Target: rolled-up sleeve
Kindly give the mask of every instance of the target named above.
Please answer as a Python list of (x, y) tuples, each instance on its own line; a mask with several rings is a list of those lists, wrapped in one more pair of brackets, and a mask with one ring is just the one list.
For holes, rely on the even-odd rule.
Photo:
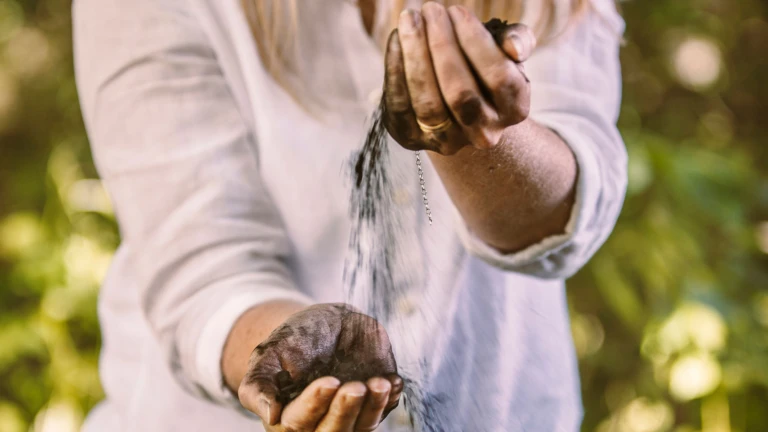
[(238, 404), (224, 386), (220, 366), (222, 347), (235, 320), (248, 308), (273, 299), (289, 299), (307, 303), (311, 300), (296, 289), (285, 261), (291, 250), (279, 217), (260, 179), (255, 142), (233, 99), (212, 49), (182, 0), (76, 0), (73, 10), (77, 80), (84, 116), (98, 170), (113, 201), (122, 236), (119, 254), (133, 274), (123, 274), (125, 287), (137, 290), (143, 311), (181, 385), (191, 393), (223, 403)]
[(532, 85), (531, 119), (554, 131), (568, 144), (575, 156), (578, 166), (578, 174), (575, 202), (564, 233), (546, 238), (524, 250), (511, 254), (502, 254), (479, 239), (462, 223), (459, 230), (459, 238), (470, 253), (499, 268), (543, 278), (567, 278), (583, 267), (610, 235), (622, 207), (627, 183), (627, 159), (625, 146), (616, 126), (621, 101), (621, 76), (619, 60), (619, 50), (624, 23), (611, 0), (595, 0), (587, 14), (554, 43), (540, 47), (526, 64), (526, 70)]

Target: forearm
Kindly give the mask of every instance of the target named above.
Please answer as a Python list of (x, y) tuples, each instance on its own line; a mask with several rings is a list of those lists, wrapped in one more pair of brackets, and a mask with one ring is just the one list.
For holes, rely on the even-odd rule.
[(429, 152), (432, 161), (450, 197), (473, 233), (486, 243), (503, 252), (515, 252), (535, 243), (548, 236), (563, 233), (568, 222), (575, 196), (575, 188), (578, 172), (575, 158), (567, 144), (554, 132), (529, 119), (517, 125), (507, 128), (500, 143), (490, 150), (481, 150), (468, 146), (451, 156), (443, 156), (433, 152)]
[(230, 390), (236, 393), (240, 384), (247, 370), (250, 356), (255, 347), (270, 335), (269, 334), (290, 316), (307, 306), (297, 302), (281, 300), (263, 303), (248, 310), (237, 320), (229, 334), (223, 350), (221, 366), (225, 381)]

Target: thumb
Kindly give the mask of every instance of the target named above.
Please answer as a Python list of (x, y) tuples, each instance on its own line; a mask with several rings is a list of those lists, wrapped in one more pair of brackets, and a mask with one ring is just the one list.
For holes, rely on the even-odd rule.
[(506, 54), (516, 62), (521, 63), (527, 60), (533, 52), (537, 43), (536, 38), (532, 30), (528, 26), (518, 23), (509, 26), (505, 31), (502, 41), (501, 48)]
[(259, 416), (265, 422), (270, 425), (276, 425), (279, 421), (283, 405), (278, 399), (279, 390), (278, 383), (278, 376), (281, 372), (279, 365), (270, 365), (271, 362), (259, 362), (252, 367), (243, 379), (238, 389), (238, 397), (243, 407)]

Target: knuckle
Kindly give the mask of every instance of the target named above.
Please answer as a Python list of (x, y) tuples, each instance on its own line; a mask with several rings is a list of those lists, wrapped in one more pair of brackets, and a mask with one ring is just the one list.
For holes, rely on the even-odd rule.
[(471, 125), (477, 122), (482, 113), (482, 101), (480, 96), (474, 91), (466, 89), (462, 89), (457, 91), (449, 93), (447, 97), (448, 103), (452, 111), (456, 114), (459, 121), (466, 126)]
[(518, 83), (517, 80), (517, 76), (506, 63), (503, 66), (491, 67), (487, 73), (487, 85), (491, 91), (507, 91), (511, 89), (514, 90)]
[(392, 117), (406, 116), (409, 112), (410, 108), (410, 100), (406, 95), (398, 94), (395, 92), (388, 91), (385, 95), (384, 101), (386, 110), (389, 116)]
[(450, 49), (454, 46), (454, 42), (446, 37), (441, 36), (437, 36), (429, 39), (428, 43), (431, 51), (436, 52), (444, 51)]
[(527, 104), (518, 104), (515, 109), (514, 114), (515, 115), (514, 119), (517, 123), (521, 122), (529, 117), (530, 111), (530, 105), (526, 103)]
[(457, 110), (465, 106), (474, 104), (478, 97), (473, 91), (466, 89), (458, 89), (456, 90), (449, 90), (447, 93), (446, 98), (451, 108)]
[(431, 97), (425, 97), (421, 98), (417, 98), (414, 103), (414, 108), (418, 114), (418, 117), (425, 120), (439, 119), (440, 118), (445, 117), (445, 108), (442, 100), (437, 100)]
[(518, 100), (507, 109), (504, 118), (504, 122), (507, 126), (517, 124), (528, 118), (530, 113), (530, 103), (527, 101), (520, 101)]

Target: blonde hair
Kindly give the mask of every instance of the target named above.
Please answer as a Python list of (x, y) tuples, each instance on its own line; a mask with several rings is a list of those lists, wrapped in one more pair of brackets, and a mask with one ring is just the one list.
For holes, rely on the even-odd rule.
[[(296, 78), (300, 67), (296, 47), (296, 33), (299, 29), (298, 20), (298, 0), (241, 0), (242, 6), (254, 37), (260, 58), (266, 70), (280, 86), (284, 89), (304, 108), (309, 108), (309, 104), (321, 101), (313, 100), (302, 88), (302, 82)], [(558, 15), (563, 12), (568, 14), (567, 24), (572, 23), (589, 6), (589, 0), (528, 0), (527, 1), (542, 1), (540, 17), (533, 27), (540, 46), (554, 40), (564, 28), (557, 25)], [(455, 5), (464, 5), (484, 21), (494, 17), (513, 22), (519, 22), (523, 14), (524, 0), (444, 0), (439, 2), (446, 6)], [(396, 28), (398, 16), (405, 6), (406, 0), (391, 0), (393, 4), (392, 10), (375, 12), (389, 14), (390, 30)], [(388, 32), (376, 42), (383, 48)], [(289, 25), (284, 25), (287, 16)], [(561, 10), (567, 7), (568, 11)]]

